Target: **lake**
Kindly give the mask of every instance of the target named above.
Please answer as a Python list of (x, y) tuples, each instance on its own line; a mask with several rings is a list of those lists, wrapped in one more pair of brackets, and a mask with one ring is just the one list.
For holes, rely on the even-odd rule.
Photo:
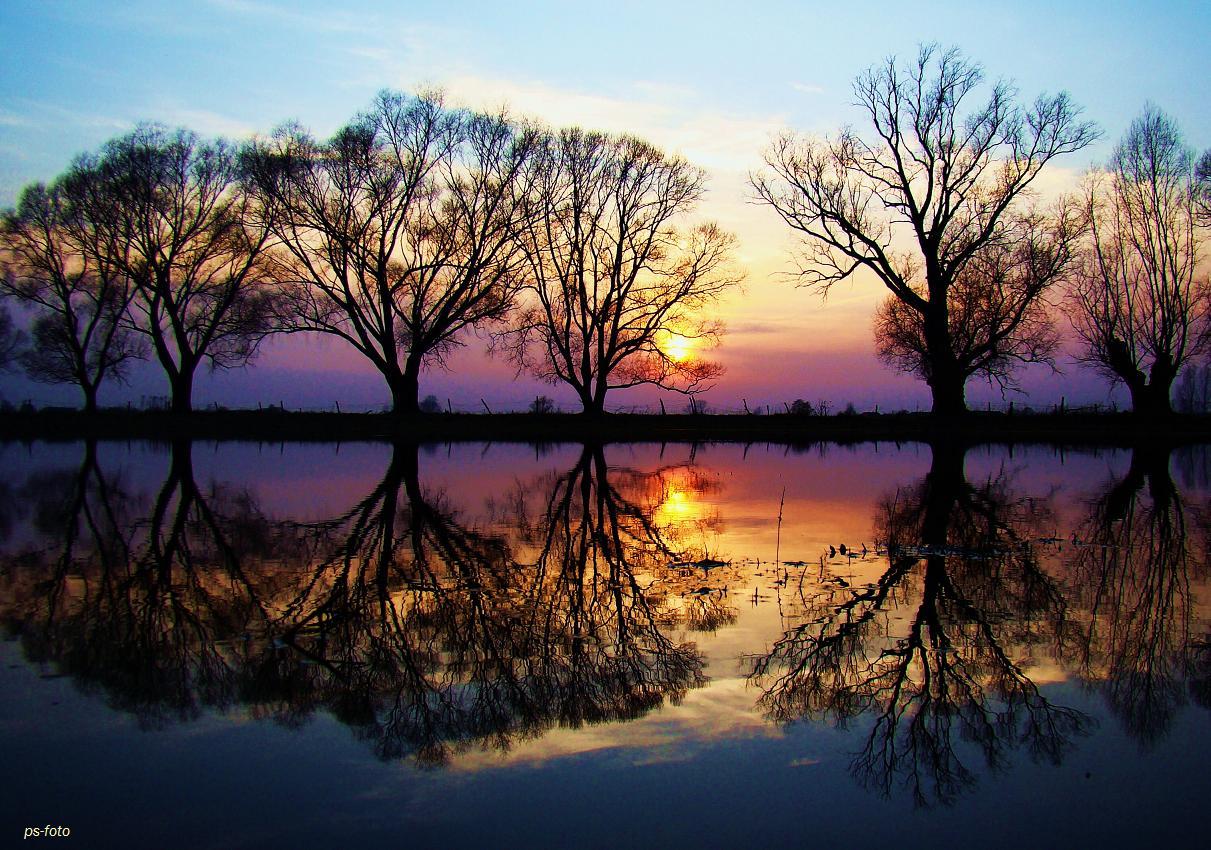
[(67, 828), (76, 847), (544, 847), (1065, 846), (1201, 845), (1211, 756), (1211, 456), (1206, 447), (1131, 450), (1028, 447), (701, 445), (38, 442), (0, 444), (0, 625), (2, 828), (12, 841), (29, 829)]

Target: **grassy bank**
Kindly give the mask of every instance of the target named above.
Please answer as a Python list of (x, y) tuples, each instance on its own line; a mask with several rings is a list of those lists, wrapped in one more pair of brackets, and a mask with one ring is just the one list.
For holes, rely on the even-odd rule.
[(73, 410), (0, 413), (0, 440), (148, 439), (161, 441), (179, 439), (281, 441), (375, 440), (557, 442), (696, 441), (810, 443), (821, 442), (914, 441), (952, 441), (968, 445), (987, 443), (1050, 443), (1119, 446), (1161, 443), (1172, 445), (1211, 442), (1211, 416), (1178, 416), (1148, 420), (1128, 414), (1017, 414), (975, 412), (960, 418), (941, 418), (926, 414), (868, 414), (823, 416), (771, 415), (676, 415), (616, 414), (593, 419), (573, 414), (427, 414), (414, 417), (368, 414), (261, 411), (201, 411), (186, 415), (163, 412), (104, 411), (90, 416)]

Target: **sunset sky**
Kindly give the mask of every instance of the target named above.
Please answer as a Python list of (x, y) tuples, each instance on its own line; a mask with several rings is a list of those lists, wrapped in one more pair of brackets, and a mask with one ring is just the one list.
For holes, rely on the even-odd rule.
[[(1211, 8), (1206, 2), (1138, 3), (1014, 3), (996, 7), (967, 3), (760, 3), (742, 12), (736, 3), (474, 3), (323, 3), (253, 0), (100, 3), (6, 0), (0, 11), (0, 203), (10, 206), (25, 183), (53, 178), (77, 155), (144, 120), (187, 126), (201, 133), (243, 138), (295, 119), (323, 137), (364, 107), (379, 89), (442, 88), (453, 104), (510, 110), (548, 123), (634, 133), (709, 170), (709, 195), (698, 214), (736, 233), (747, 286), (719, 308), (730, 332), (716, 354), (728, 371), (705, 399), (719, 409), (805, 399), (883, 409), (929, 407), (924, 384), (892, 373), (874, 359), (870, 323), (883, 290), (870, 278), (838, 286), (825, 302), (789, 283), (791, 235), (770, 211), (753, 203), (747, 181), (771, 135), (783, 128), (826, 134), (848, 124), (865, 131), (850, 89), (854, 76), (888, 55), (912, 55), (921, 41), (958, 46), (993, 78), (1011, 78), (1025, 100), (1064, 88), (1105, 133), (1101, 142), (1052, 166), (1041, 191), (1059, 192), (1101, 160), (1148, 100), (1173, 116), (1198, 151), (1211, 146), (1211, 84), (1207, 69)], [(284, 402), (291, 407), (373, 408), (389, 397), (377, 374), (341, 343), (299, 337), (269, 344), (253, 368), (199, 380), (195, 402), (237, 405)], [(444, 370), (424, 375), (420, 389), (464, 409), (520, 407), (541, 391), (572, 407), (570, 395), (514, 376), (511, 367), (488, 360), (474, 339)], [(1064, 377), (1036, 372), (1026, 380), (1032, 403), (1107, 401), (1106, 386), (1064, 360)], [(10, 375), (0, 378), (0, 396), (13, 402), (77, 403), (75, 389), (44, 387)], [(156, 366), (148, 365), (127, 388), (110, 387), (103, 404), (167, 392)], [(658, 394), (640, 390), (614, 396), (612, 406), (653, 403)], [(967, 392), (974, 405), (1001, 397), (974, 381)]]

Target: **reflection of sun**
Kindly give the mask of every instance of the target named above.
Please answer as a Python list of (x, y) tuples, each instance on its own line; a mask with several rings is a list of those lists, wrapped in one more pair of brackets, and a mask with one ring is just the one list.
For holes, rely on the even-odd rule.
[(702, 512), (702, 507), (697, 501), (693, 492), (679, 487), (675, 484), (670, 484), (655, 512), (653, 519), (658, 526), (668, 526), (699, 518)]
[(686, 493), (680, 490), (673, 489), (669, 492), (665, 501), (660, 507), (670, 514), (684, 516), (690, 512), (692, 505), (691, 501)]
[(686, 360), (692, 352), (693, 342), (687, 338), (678, 334), (669, 334), (661, 347), (666, 356), (674, 362), (680, 362)]

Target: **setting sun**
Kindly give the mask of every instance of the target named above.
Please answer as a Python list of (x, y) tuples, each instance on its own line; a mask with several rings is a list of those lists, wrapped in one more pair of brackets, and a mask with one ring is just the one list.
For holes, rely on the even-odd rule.
[(681, 362), (689, 358), (692, 353), (693, 344), (692, 340), (678, 334), (669, 334), (665, 342), (661, 345), (661, 349), (668, 358), (675, 362)]

